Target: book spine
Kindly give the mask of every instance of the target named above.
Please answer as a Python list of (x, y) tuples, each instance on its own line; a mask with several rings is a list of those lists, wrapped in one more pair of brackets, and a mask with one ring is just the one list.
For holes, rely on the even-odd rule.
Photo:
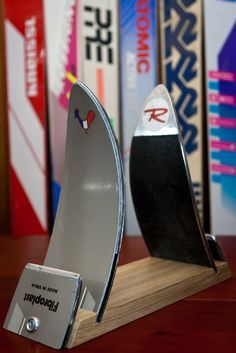
[(140, 230), (136, 218), (132, 200), (129, 179), (129, 166), (131, 142), (137, 123), (142, 112), (145, 101), (157, 82), (158, 55), (157, 52), (157, 15), (156, 0), (150, 0), (143, 1), (137, 0), (120, 0), (120, 21), (121, 77), (121, 91), (122, 113), (122, 131), (123, 153), (126, 195), (126, 234), (135, 235), (140, 234)]
[(52, 212), (53, 220), (55, 219), (59, 198), (64, 165), (68, 103), (70, 91), (73, 83), (77, 81), (78, 75), (79, 46), (78, 43), (78, 22), (79, 16), (77, 0), (44, 0), (45, 34), (46, 38), (47, 86), (47, 95), (49, 118), (50, 153), (51, 167), (51, 184), (52, 206)]
[[(8, 155), (8, 149), (7, 126), (6, 98), (6, 93), (5, 60), (5, 56), (2, 54), (0, 57), (0, 142), (1, 140), (0, 147), (0, 205), (0, 234), (9, 234), (10, 230), (9, 219), (9, 194)], [(3, 4), (4, 3), (0, 2), (0, 53), (4, 53), (4, 35), (3, 12)]]
[(174, 102), (176, 111), (181, 127), (183, 140), (186, 152), (192, 180), (195, 197), (200, 215), (202, 216), (203, 210), (203, 196), (202, 192), (203, 174), (202, 136), (203, 132), (203, 125), (202, 92), (203, 88), (202, 75), (202, 4), (201, 0), (190, 0), (192, 1), (160, 0), (161, 24), (161, 60), (162, 82), (166, 84)]
[(107, 112), (114, 131), (117, 138), (120, 140), (120, 113), (119, 68), (119, 51), (118, 28), (118, 2), (115, 0), (80, 0), (80, 21), (79, 37), (80, 53), (80, 59), (79, 77), (92, 91), (97, 97)]
[(47, 176), (47, 131), (45, 85), (44, 31), (43, 16), (43, 5), (41, 0), (35, 0), (25, 1), (23, 7), (21, 2), (17, 2), (13, 0), (4, 0), (5, 14), (4, 22), (5, 26), (6, 59), (7, 93), (10, 161), (10, 194), (11, 230), (14, 235), (47, 234), (48, 230), (48, 199)]
[(210, 201), (211, 232), (215, 234), (234, 235), (236, 227), (236, 123), (236, 53), (235, 49), (236, 27), (235, 17), (236, 11), (236, 3), (232, 1), (223, 1), (209, 0), (204, 2), (206, 65), (207, 99), (208, 105), (208, 133), (209, 167)]

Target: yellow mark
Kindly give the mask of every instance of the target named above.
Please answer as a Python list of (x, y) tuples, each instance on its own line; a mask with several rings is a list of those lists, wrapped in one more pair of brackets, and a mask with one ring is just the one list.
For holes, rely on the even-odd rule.
[(66, 95), (66, 96), (68, 100), (70, 96), (70, 92), (67, 92)]
[(66, 77), (71, 83), (75, 83), (77, 80), (77, 79), (71, 72), (67, 72)]

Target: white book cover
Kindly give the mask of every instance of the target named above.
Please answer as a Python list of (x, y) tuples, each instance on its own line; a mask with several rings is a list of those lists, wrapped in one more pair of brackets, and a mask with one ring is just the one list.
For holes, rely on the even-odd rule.
[(47, 154), (47, 128), (45, 82), (45, 45), (42, 0), (26, 0), (23, 7), (22, 2), (16, 2), (12, 0), (4, 0), (4, 14), (6, 58), (7, 99), (8, 117), (10, 172), (10, 197), (11, 229), (12, 235), (19, 235), (48, 234), (48, 177)]
[(72, 84), (77, 81), (78, 75), (79, 45), (78, 31), (79, 27), (78, 22), (79, 15), (78, 10), (78, 0), (44, 0), (45, 33), (46, 37), (47, 82), (48, 86), (47, 90), (48, 100), (49, 126), (50, 145), (51, 173), (52, 212), (54, 218), (56, 213), (60, 191), (61, 181), (63, 172), (67, 121), (67, 115), (69, 96)]
[(120, 65), (121, 79), (122, 132), (123, 155), (125, 179), (126, 199), (126, 211), (125, 232), (129, 235), (139, 235), (141, 234), (134, 210), (130, 187), (129, 176), (129, 172), (130, 150), (132, 138), (138, 121), (142, 113), (145, 101), (157, 83), (158, 70), (157, 27), (157, 9), (155, 0), (142, 1), (132, 0), (128, 1), (124, 0), (120, 0), (120, 54), (121, 65)]
[(208, 138), (209, 160), (210, 207), (211, 232), (215, 234), (228, 235), (235, 235), (236, 225), (236, 51), (235, 47), (236, 39), (236, 2), (227, 0), (208, 0), (204, 2), (206, 65), (207, 98), (208, 108)]
[(120, 105), (119, 82), (119, 73), (118, 20), (118, 2), (115, 0), (79, 0), (79, 20), (80, 24), (79, 33), (80, 58), (79, 77), (92, 91), (96, 95), (108, 114), (114, 131), (118, 140), (120, 139)]

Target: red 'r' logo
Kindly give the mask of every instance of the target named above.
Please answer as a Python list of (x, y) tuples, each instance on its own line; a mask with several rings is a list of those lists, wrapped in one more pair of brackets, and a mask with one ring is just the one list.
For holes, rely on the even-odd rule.
[(165, 121), (159, 118), (161, 116), (167, 113), (168, 111), (168, 109), (166, 108), (154, 108), (152, 109), (148, 109), (144, 110), (144, 113), (150, 113), (150, 116), (148, 120), (150, 122), (152, 119), (156, 121), (161, 123), (165, 123)]

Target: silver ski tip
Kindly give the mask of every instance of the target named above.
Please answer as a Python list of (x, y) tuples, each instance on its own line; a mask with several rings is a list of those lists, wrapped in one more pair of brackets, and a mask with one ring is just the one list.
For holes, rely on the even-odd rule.
[(166, 88), (163, 84), (161, 84), (155, 87), (145, 102), (143, 111), (137, 125), (134, 136), (153, 136), (172, 135), (176, 135), (179, 133), (179, 129), (173, 105), (169, 94)]

